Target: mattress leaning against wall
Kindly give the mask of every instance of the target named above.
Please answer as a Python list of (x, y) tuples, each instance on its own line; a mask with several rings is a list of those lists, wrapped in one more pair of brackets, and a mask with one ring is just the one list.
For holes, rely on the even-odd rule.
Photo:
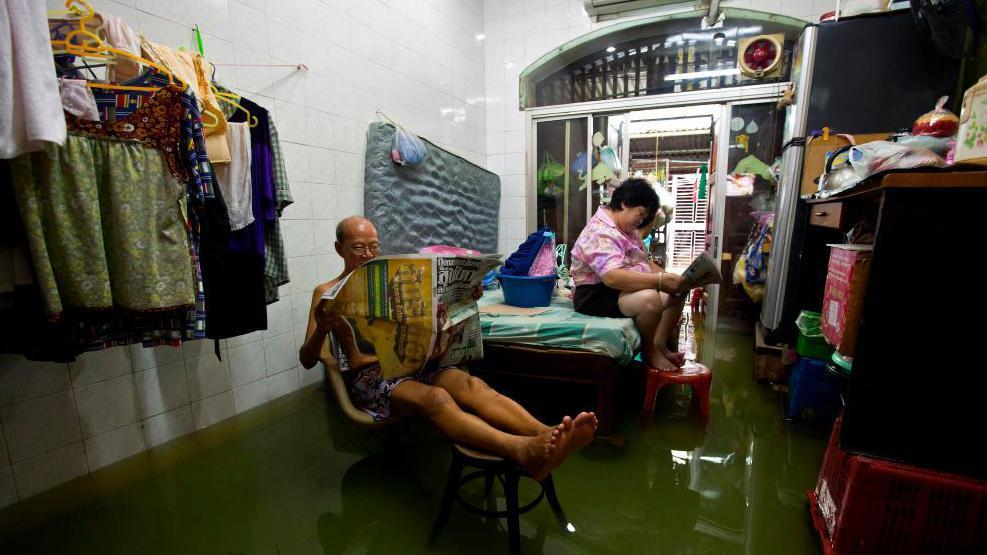
[(486, 253), (493, 253), (497, 250), (500, 197), (500, 180), (497, 175), (439, 147), (426, 140), (428, 151), (423, 163), (416, 167), (399, 166), (391, 160), (391, 143), (395, 128), (388, 123), (374, 122), (368, 127), (365, 166), (365, 215), (377, 226), (381, 242), (381, 254), (399, 254), (414, 253), (423, 247), (431, 245), (451, 245), (474, 249)]

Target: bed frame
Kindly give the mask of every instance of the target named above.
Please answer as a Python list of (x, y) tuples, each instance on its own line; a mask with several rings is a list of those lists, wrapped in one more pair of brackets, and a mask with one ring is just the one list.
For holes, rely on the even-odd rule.
[(484, 342), (484, 356), (482, 360), (469, 363), (469, 370), (479, 375), (486, 374), (531, 380), (585, 384), (596, 389), (596, 405), (594, 409), (599, 421), (597, 436), (606, 437), (613, 435), (614, 415), (614, 393), (616, 380), (622, 372), (628, 372), (630, 366), (621, 366), (613, 359), (606, 355), (584, 351), (544, 348), (497, 342)]

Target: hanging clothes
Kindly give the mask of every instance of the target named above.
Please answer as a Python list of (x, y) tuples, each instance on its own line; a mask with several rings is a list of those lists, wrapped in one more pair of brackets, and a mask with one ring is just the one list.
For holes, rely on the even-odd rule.
[(290, 282), (286, 255), (279, 220), (285, 208), (293, 203), (285, 164), (276, 128), (273, 119), (269, 119), (269, 128), (271, 148), (273, 163), (275, 194), (275, 208), (276, 216), (265, 229), (265, 278), (266, 300), (268, 304), (275, 302), (279, 299), (279, 287)]
[(86, 81), (78, 79), (58, 78), (60, 93), (61, 103), (63, 110), (80, 118), (94, 121), (100, 119), (98, 109), (95, 98), (89, 87), (86, 86)]
[(162, 65), (191, 87), (203, 104), (203, 118), (216, 124), (204, 127), (204, 133), (206, 140), (206, 150), (211, 163), (230, 163), (230, 151), (225, 137), (227, 120), (210, 87), (210, 81), (206, 74), (206, 61), (197, 53), (180, 51), (164, 45), (153, 43), (142, 38), (141, 43), (144, 53), (151, 59)]
[(25, 153), (41, 151), (47, 144), (64, 145), (67, 134), (65, 119), (62, 114), (60, 97), (51, 47), (47, 39), (47, 17), (44, 3), (33, 0), (4, 0), (0, 5), (0, 75), (4, 76), (0, 81), (0, 158), (9, 159)]
[(48, 320), (71, 322), (79, 341), (100, 347), (142, 340), (180, 340), (196, 328), (196, 278), (189, 233), (183, 213), (189, 180), (195, 169), (189, 165), (182, 139), (182, 122), (188, 109), (188, 100), (179, 86), (160, 89), (144, 107), (117, 121), (88, 121), (67, 113), (70, 134), (64, 147), (48, 145), (44, 152), (25, 155), (11, 161), (14, 186)]
[(223, 192), (229, 214), (231, 231), (240, 230), (254, 222), (252, 207), (251, 163), (251, 144), (249, 127), (247, 123), (229, 122), (226, 135), (231, 155), (231, 162), (227, 164), (217, 164), (213, 166), (218, 183)]
[[(262, 253), (244, 254), (240, 252), (233, 252), (229, 211), (221, 187), (216, 186), (214, 168), (199, 145), (203, 144), (201, 122), (193, 99), (186, 123), (190, 123), (191, 144), (198, 160), (197, 168), (201, 189), (194, 193), (191, 181), (189, 195), (200, 200), (200, 209), (190, 211), (190, 232), (195, 251), (194, 256), (201, 267), (197, 337), (223, 339), (267, 328), (266, 311), (261, 304), (258, 311), (258, 288), (262, 287)], [(115, 110), (118, 115), (129, 113), (146, 100), (137, 97), (138, 93), (116, 94)], [(126, 84), (138, 86), (165, 85), (168, 77), (150, 70)], [(100, 96), (97, 92), (97, 103), (101, 102)], [(193, 98), (190, 93), (186, 93), (186, 98)], [(207, 299), (209, 310), (204, 310)], [(254, 170), (251, 163), (251, 176)]]
[[(244, 98), (240, 98), (239, 103), (257, 118), (257, 125), (249, 128), (251, 151), (250, 159), (251, 209), (254, 221), (243, 228), (229, 233), (228, 257), (220, 263), (208, 265), (207, 272), (217, 284), (222, 284), (216, 292), (209, 295), (210, 306), (215, 309), (215, 319), (209, 320), (210, 337), (229, 337), (267, 328), (267, 320), (265, 286), (265, 230), (274, 212), (273, 164), (270, 150), (269, 113), (262, 107)], [(234, 123), (246, 123), (245, 113), (230, 111), (230, 121)], [(207, 279), (207, 289), (211, 283)]]
[[(103, 23), (100, 29), (106, 42), (113, 47), (139, 57), (141, 53), (140, 38), (133, 30), (125, 20), (117, 16), (109, 14), (98, 14)], [(141, 67), (134, 61), (120, 57), (107, 67), (107, 80), (116, 82), (131, 79), (139, 75)]]

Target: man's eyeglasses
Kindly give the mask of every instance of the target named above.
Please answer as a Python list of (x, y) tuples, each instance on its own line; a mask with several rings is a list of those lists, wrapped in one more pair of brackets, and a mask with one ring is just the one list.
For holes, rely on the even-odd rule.
[(366, 246), (362, 245), (358, 245), (352, 246), (349, 249), (352, 254), (359, 256), (369, 253), (375, 256), (379, 251), (379, 244), (372, 244)]

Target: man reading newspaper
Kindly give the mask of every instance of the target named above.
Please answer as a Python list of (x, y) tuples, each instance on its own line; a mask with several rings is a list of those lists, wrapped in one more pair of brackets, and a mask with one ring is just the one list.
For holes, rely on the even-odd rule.
[(299, 354), (301, 365), (311, 369), (318, 361), (327, 337), (354, 404), (379, 421), (393, 417), (426, 418), (452, 440), (514, 460), (538, 480), (543, 479), (572, 452), (590, 443), (598, 424), (594, 414), (586, 411), (552, 426), (540, 422), (517, 403), (493, 390), (484, 382), (455, 367), (459, 363), (482, 356), (482, 344), (475, 300), (483, 293), (479, 285), (486, 272), (500, 264), (496, 257), (458, 257), (415, 255), (378, 257), (379, 240), (375, 226), (367, 219), (353, 215), (337, 226), (335, 248), (344, 261), (344, 269), (336, 279), (317, 286), (313, 294), (306, 337)]

